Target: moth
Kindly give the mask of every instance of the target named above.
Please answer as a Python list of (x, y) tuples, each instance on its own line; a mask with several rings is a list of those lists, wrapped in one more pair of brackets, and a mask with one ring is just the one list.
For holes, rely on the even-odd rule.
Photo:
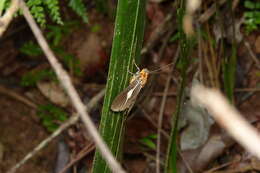
[(134, 64), (138, 70), (131, 78), (129, 86), (126, 88), (120, 93), (116, 97), (113, 101), (111, 105), (111, 110), (115, 112), (120, 112), (126, 110), (127, 108), (129, 113), (134, 104), (136, 100), (138, 95), (147, 82), (147, 81), (149, 74), (151, 74), (159, 71), (166, 67), (173, 65), (176, 62), (173, 62), (169, 64), (164, 66), (163, 68), (151, 71), (150, 71), (146, 68), (140, 70), (134, 60)]
[(140, 71), (139, 69), (135, 74), (134, 74), (130, 81), (130, 85), (121, 92), (113, 101), (111, 106), (111, 110), (115, 112), (119, 112), (128, 109), (128, 113), (130, 111), (134, 104), (137, 98), (137, 97), (141, 90), (145, 85), (147, 81), (149, 73), (149, 70), (145, 68)]

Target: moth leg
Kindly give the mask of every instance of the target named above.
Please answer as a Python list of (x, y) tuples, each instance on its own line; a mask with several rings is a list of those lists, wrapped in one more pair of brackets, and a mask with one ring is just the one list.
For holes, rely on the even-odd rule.
[[(135, 61), (135, 59), (133, 59), (133, 62), (135, 66), (136, 67), (138, 72), (140, 72), (140, 68), (138, 66)], [(134, 75), (136, 74), (132, 72), (129, 70), (129, 66), (127, 70), (128, 72), (129, 73), (132, 75)]]
[(139, 73), (140, 71), (140, 69), (136, 63), (135, 59), (134, 57), (133, 62), (136, 67), (138, 71)]
[(131, 74), (132, 75), (136, 74), (132, 72), (129, 70), (129, 68), (128, 66), (127, 72)]

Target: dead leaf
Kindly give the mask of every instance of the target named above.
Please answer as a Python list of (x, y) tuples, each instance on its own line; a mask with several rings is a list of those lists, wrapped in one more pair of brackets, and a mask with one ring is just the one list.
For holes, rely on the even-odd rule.
[[(193, 106), (189, 100), (184, 106), (184, 107), (181, 115), (182, 119), (180, 119), (186, 121), (188, 127), (181, 133), (181, 142), (180, 140), (181, 150), (183, 150), (196, 149), (203, 145), (207, 140), (209, 135), (210, 128), (213, 123), (213, 121), (210, 116), (205, 109), (198, 107)], [(182, 124), (181, 122), (179, 123)]]
[[(86, 74), (90, 76), (94, 74), (98, 69), (102, 68), (107, 61), (108, 57), (102, 45), (103, 45), (105, 41), (103, 41), (97, 33), (90, 32), (89, 34), (84, 35), (79, 39), (76, 40), (72, 43), (71, 48), (76, 55), (78, 60), (79, 60), (80, 69)], [(109, 33), (108, 32), (108, 37), (110, 37)]]
[(56, 104), (62, 107), (65, 107), (69, 104), (69, 100), (63, 89), (61, 88), (57, 82), (52, 81), (50, 82), (38, 82), (37, 85), (38, 88), (45, 97), (49, 99), (52, 103)]
[(216, 136), (212, 136), (202, 149), (199, 155), (198, 154), (195, 164), (198, 169), (203, 170), (210, 162), (211, 161), (218, 157), (222, 152), (223, 154), (224, 149), (226, 148), (226, 144), (224, 143), (222, 139), (219, 135), (214, 135)]

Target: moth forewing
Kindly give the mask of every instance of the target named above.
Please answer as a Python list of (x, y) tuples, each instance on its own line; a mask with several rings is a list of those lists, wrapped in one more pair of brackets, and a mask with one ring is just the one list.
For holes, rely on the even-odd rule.
[(119, 112), (119, 111), (123, 111), (127, 109), (131, 108), (135, 101), (142, 87), (141, 80), (138, 78), (135, 79), (135, 80), (131, 82), (131, 84), (120, 93), (119, 94), (114, 100), (112, 103), (111, 107), (112, 111)]
[(118, 112), (121, 111), (128, 109), (128, 113), (130, 111), (135, 102), (138, 95), (140, 91), (144, 86), (146, 84), (149, 72), (148, 69), (142, 69), (142, 70), (137, 72), (131, 79), (130, 81), (130, 85), (125, 89), (116, 97), (112, 103), (111, 107), (112, 111)]

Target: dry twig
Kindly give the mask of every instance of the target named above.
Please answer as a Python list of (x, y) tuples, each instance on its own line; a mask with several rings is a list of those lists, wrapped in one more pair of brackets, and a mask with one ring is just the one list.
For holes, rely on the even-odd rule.
[[(204, 23), (209, 20), (210, 17), (214, 15), (217, 9), (216, 4), (214, 4), (209, 8), (199, 17), (198, 22), (203, 23)], [(220, 6), (224, 4), (227, 0), (221, 0), (215, 3), (219, 3)]]
[(207, 108), (210, 112), (210, 113), (219, 124), (235, 139), (250, 152), (255, 155), (260, 159), (260, 148), (259, 150), (260, 142), (260, 136), (255, 128), (253, 128), (239, 112), (235, 108), (231, 106), (227, 100), (218, 90), (214, 89), (210, 89), (198, 84), (192, 88), (191, 93), (192, 100), (194, 104), (202, 106)]
[(65, 173), (70, 167), (83, 158), (90, 152), (94, 150), (95, 148), (95, 147), (94, 143), (91, 143), (88, 145), (83, 149), (81, 151), (75, 158), (72, 159), (74, 160), (69, 161), (71, 162), (67, 164), (59, 173)]
[(61, 64), (60, 64), (52, 51), (49, 46), (47, 42), (33, 18), (28, 9), (28, 8), (25, 3), (21, 0), (20, 3), (20, 7), (22, 11), (24, 16), (33, 32), (39, 44), (54, 70), (57, 76), (57, 77), (64, 88), (68, 95), (71, 100), (72, 104), (76, 109), (79, 114), (81, 119), (85, 125), (85, 126), (101, 154), (108, 164), (108, 165), (113, 172), (125, 172), (121, 166), (116, 160), (106, 144), (104, 142), (98, 132), (88, 113), (88, 108), (85, 107), (80, 98), (77, 92), (73, 86), (70, 78), (67, 72), (63, 69)]
[(9, 8), (4, 15), (4, 17), (3, 15), (0, 19), (0, 38), (4, 32), (7, 28), (11, 21), (15, 12), (18, 10), (19, 6), (19, 0), (12, 0), (11, 4)]
[(36, 104), (27, 98), (15, 92), (10, 89), (7, 88), (3, 86), (0, 86), (0, 93), (4, 94), (13, 98), (23, 103), (31, 108), (35, 109), (36, 110), (38, 106), (36, 105), (38, 104)]
[(166, 82), (163, 96), (161, 105), (158, 119), (158, 123), (157, 128), (158, 128), (157, 135), (158, 133), (157, 140), (156, 157), (156, 172), (159, 173), (160, 173), (160, 152), (161, 134), (162, 125), (163, 115), (164, 111), (167, 97), (168, 89), (169, 91), (170, 82), (172, 77), (171, 76), (176, 63), (179, 55), (180, 47), (179, 45), (175, 55), (173, 62), (173, 65), (168, 75), (167, 82)]
[(260, 69), (260, 63), (257, 57), (254, 52), (253, 52), (251, 47), (248, 41), (244, 40), (244, 42), (243, 40), (244, 44), (248, 51), (250, 55), (250, 56), (255, 63), (258, 69)]
[(157, 26), (154, 32), (154, 35), (150, 37), (149, 41), (148, 39), (146, 46), (142, 48), (141, 53), (142, 55), (147, 53), (148, 52), (154, 47), (158, 40), (160, 40), (162, 36), (165, 32), (168, 32), (166, 31), (172, 28), (169, 28), (170, 25), (167, 26), (167, 25), (171, 20), (173, 17), (173, 13), (169, 13), (158, 27)]

